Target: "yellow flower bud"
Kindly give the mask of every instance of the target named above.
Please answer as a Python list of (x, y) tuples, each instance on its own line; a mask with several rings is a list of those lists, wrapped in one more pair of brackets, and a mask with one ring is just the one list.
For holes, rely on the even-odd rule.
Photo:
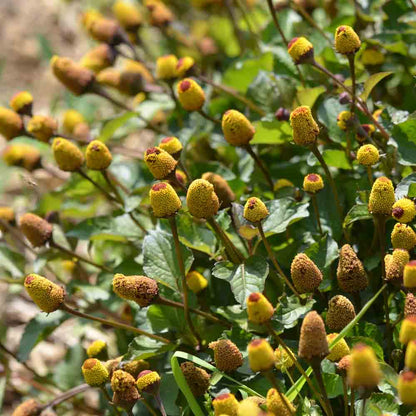
[(314, 56), (314, 51), (313, 44), (309, 40), (304, 37), (295, 37), (289, 42), (288, 47), (288, 52), (295, 64), (301, 64), (311, 62), (313, 62)]
[(112, 157), (111, 153), (106, 145), (102, 142), (98, 140), (94, 140), (87, 145), (86, 154), (86, 164), (88, 169), (95, 170), (103, 170), (107, 169), (110, 165), (112, 161)]
[(269, 321), (274, 314), (274, 310), (273, 306), (263, 294), (259, 292), (255, 292), (250, 294), (247, 299), (247, 308), (248, 318), (251, 322), (260, 324)]
[(311, 311), (303, 319), (299, 341), (299, 348), (298, 355), (308, 361), (321, 360), (329, 354), (328, 342), (327, 341), (324, 323), (320, 315), (315, 311)]
[(108, 359), (107, 343), (103, 340), (96, 340), (89, 345), (86, 351), (89, 358), (96, 358), (105, 360)]
[(208, 286), (208, 282), (206, 278), (200, 273), (196, 271), (191, 271), (187, 273), (186, 277), (186, 281), (187, 285), (192, 292), (196, 294), (200, 293), (203, 290)]
[(122, 85), (121, 80), (121, 71), (115, 68), (110, 67), (103, 70), (98, 73), (96, 79), (99, 84), (119, 90), (121, 92), (126, 93), (125, 91), (121, 91), (122, 87), (120, 86)]
[(9, 109), (0, 106), (0, 134), (8, 141), (22, 134), (23, 134), (23, 122), (20, 116), (15, 112)]
[(32, 112), (33, 100), (33, 96), (27, 91), (22, 91), (15, 94), (10, 101), (10, 107), (17, 113), (23, 115), (28, 115), (30, 116)]
[(166, 55), (158, 58), (156, 62), (156, 78), (162, 80), (171, 80), (177, 78), (177, 72), (176, 68), (178, 63), (178, 58), (174, 55)]
[(84, 162), (84, 157), (82, 153), (78, 147), (74, 144), (68, 140), (61, 137), (56, 137), (53, 142), (52, 147), (54, 158), (58, 166), (61, 170), (71, 172), (76, 171), (80, 169)]
[(260, 403), (252, 399), (257, 398), (257, 396), (251, 396), (239, 402), (238, 411), (238, 416), (264, 416), (264, 413), (259, 406)]
[(270, 388), (267, 394), (267, 410), (274, 415), (285, 416), (292, 416), (296, 411), (295, 407), (291, 404), (289, 400), (283, 393), (279, 394), (279, 393), (275, 388)]
[(219, 201), (217, 196), (214, 191), (214, 186), (206, 180), (202, 179), (197, 179), (192, 182), (188, 189), (186, 198), (187, 204), (188, 209), (192, 216), (199, 218), (210, 218), (215, 215), (218, 211), (219, 207)]
[(146, 6), (150, 14), (150, 19), (149, 23), (153, 26), (162, 27), (166, 26), (170, 24), (174, 18), (173, 13), (169, 9), (162, 1), (156, 0), (146, 0)]
[(113, 65), (116, 55), (113, 49), (107, 44), (104, 43), (97, 46), (90, 50), (81, 58), (80, 63), (81, 66), (90, 70), (97, 74), (101, 71)]
[(195, 61), (192, 57), (188, 56), (181, 58), (178, 61), (176, 68), (177, 76), (180, 78), (184, 78), (182, 77), (188, 76), (192, 73), (192, 69), (193, 69), (195, 65)]
[(69, 109), (64, 113), (63, 118), (63, 128), (65, 133), (71, 134), (73, 133), (75, 128), (78, 124), (86, 122), (85, 121), (84, 117), (81, 113), (74, 109)]
[(103, 42), (112, 45), (116, 45), (122, 42), (121, 30), (119, 24), (114, 20), (102, 17), (98, 17), (88, 21), (86, 27), (89, 34), (93, 39), (99, 42)]
[(291, 277), (296, 288), (298, 292), (303, 293), (307, 293), (314, 292), (319, 286), (323, 279), (323, 276), (321, 272), (314, 262), (304, 253), (300, 253), (296, 255), (291, 264)]
[(230, 144), (234, 146), (244, 146), (248, 144), (252, 139), (255, 133), (255, 128), (250, 122), (243, 114), (236, 110), (228, 110), (223, 114), (222, 121), (222, 129), (224, 136), (225, 140)]
[(380, 381), (382, 374), (380, 370), (380, 367), (373, 349), (367, 345), (361, 344), (357, 344), (352, 348), (350, 365), (347, 371), (347, 376), (348, 384), (353, 388), (364, 388), (371, 389), (376, 387)]
[(416, 340), (411, 340), (408, 344), (406, 349), (405, 360), (405, 366), (409, 369), (413, 371), (416, 371)]
[(99, 387), (103, 385), (108, 381), (109, 377), (109, 373), (107, 369), (102, 362), (97, 359), (93, 358), (88, 358), (90, 359), (85, 360), (82, 366), (82, 372), (85, 382), (89, 385), (93, 387)]
[(391, 241), (394, 248), (400, 248), (411, 251), (416, 244), (416, 234), (413, 229), (409, 226), (405, 224), (400, 223), (396, 223), (393, 229), (391, 236)]
[(203, 106), (205, 102), (205, 94), (203, 90), (196, 81), (190, 78), (186, 78), (178, 83), (177, 88), (178, 99), (183, 108), (187, 111), (199, 111)]
[(385, 59), (384, 54), (379, 51), (375, 49), (367, 49), (362, 53), (361, 58), (361, 62), (366, 66), (374, 66), (381, 65), (384, 63)]
[(156, 371), (144, 370), (139, 374), (136, 382), (136, 386), (139, 392), (145, 392), (151, 394), (157, 394), (159, 390), (160, 384), (160, 380), (161, 380), (160, 376)]
[(51, 58), (50, 64), (54, 75), (65, 87), (75, 95), (80, 95), (85, 93), (89, 90), (93, 83), (95, 78), (92, 71), (76, 63), (68, 58), (55, 56)]
[(408, 289), (415, 289), (416, 287), (416, 260), (412, 260), (404, 266), (403, 277), (403, 282), (404, 286)]
[(35, 169), (40, 166), (41, 155), (39, 151), (34, 146), (21, 143), (12, 143), (6, 147), (2, 153), (2, 157), (5, 163), (9, 166), (19, 166), (31, 171)]
[(233, 394), (229, 393), (224, 393), (216, 396), (212, 403), (214, 410), (214, 415), (217, 416), (225, 415), (230, 416), (238, 416), (238, 407), (239, 405), (237, 400)]
[(42, 276), (32, 273), (25, 277), (24, 286), (27, 292), (33, 301), (43, 312), (50, 313), (56, 311), (64, 301), (65, 293), (64, 289)]
[(144, 360), (140, 359), (136, 360), (138, 359), (128, 362), (123, 362), (119, 365), (122, 369), (130, 374), (135, 378), (137, 378), (138, 374), (144, 370), (148, 370), (150, 366), (148, 362)]
[(303, 186), (304, 191), (311, 194), (315, 194), (321, 190), (323, 189), (324, 185), (322, 178), (319, 174), (318, 174), (313, 173), (309, 174), (304, 177)]
[(361, 45), (361, 41), (360, 41), (359, 37), (352, 27), (346, 25), (342, 25), (337, 28), (335, 32), (335, 48), (337, 52), (345, 55), (352, 54), (356, 53), (359, 49)]
[(416, 374), (411, 371), (403, 371), (399, 376), (397, 386), (399, 397), (403, 404), (414, 407), (416, 404)]
[(416, 316), (412, 315), (408, 315), (402, 322), (401, 329), (400, 327), (399, 339), (402, 344), (407, 344), (411, 341), (416, 339)]
[(51, 137), (53, 137), (58, 127), (57, 122), (49, 116), (38, 115), (34, 115), (30, 120), (27, 126), (28, 132), (35, 136), (39, 140), (44, 142), (48, 142)]
[(39, 416), (44, 408), (37, 400), (34, 399), (30, 399), (23, 402), (17, 407), (16, 407), (11, 416)]
[(416, 207), (414, 202), (410, 199), (406, 198), (402, 198), (397, 201), (393, 204), (392, 211), (392, 216), (398, 221), (402, 223), (408, 223), (412, 221), (416, 215)]
[(357, 153), (357, 161), (362, 165), (367, 166), (371, 166), (375, 164), (379, 161), (379, 152), (377, 148), (373, 145), (371, 144), (367, 144), (360, 147)]
[(404, 311), (405, 318), (410, 317), (408, 316), (416, 315), (416, 297), (411, 293), (407, 293), (405, 300), (405, 304)]
[(354, 306), (349, 299), (341, 295), (337, 295), (329, 300), (329, 306), (326, 318), (326, 323), (329, 329), (335, 331), (340, 331), (346, 326), (354, 319), (356, 315)]
[(236, 370), (243, 365), (243, 358), (242, 354), (236, 345), (232, 341), (225, 339), (221, 339), (214, 342), (209, 343), (209, 348), (214, 351), (214, 357), (215, 365), (217, 369), (223, 372), (232, 372)]
[(266, 339), (255, 339), (248, 344), (248, 358), (250, 367), (253, 372), (263, 371), (267, 371), (274, 367), (275, 358), (274, 353), (272, 348)]
[(306, 106), (301, 106), (292, 111), (290, 116), (290, 120), (291, 126), (293, 130), (293, 138), (294, 142), (298, 145), (307, 146), (314, 144), (319, 134), (319, 128), (312, 115), (310, 107)]
[(181, 364), (181, 369), (188, 385), (190, 387), (191, 391), (195, 397), (199, 397), (204, 395), (208, 391), (210, 384), (210, 375), (203, 369), (195, 366), (192, 362), (188, 361)]
[(121, 0), (117, 0), (113, 5), (112, 10), (116, 18), (120, 24), (125, 30), (130, 31), (136, 31), (141, 25), (143, 20), (140, 11), (136, 6), (131, 3), (126, 2)]
[(282, 178), (276, 181), (274, 185), (274, 190), (275, 192), (281, 189), (288, 187), (294, 187), (294, 184), (290, 181), (288, 179)]
[(258, 223), (265, 219), (269, 215), (269, 211), (265, 205), (260, 199), (255, 197), (250, 197), (247, 201), (244, 207), (244, 211), (243, 215), (246, 220), (253, 223)]
[[(13, 209), (13, 208), (5, 206), (0, 206), (0, 219), (7, 223), (11, 223), (14, 222), (15, 218), (15, 213)], [(4, 232), (6, 231), (6, 227), (5, 229), (0, 223), (0, 231)]]
[(221, 208), (226, 208), (231, 206), (231, 204), (235, 199), (235, 195), (228, 183), (221, 175), (211, 172), (207, 172), (202, 175), (202, 179), (204, 179), (213, 184), (215, 192), (219, 199)]
[(158, 147), (153, 147), (146, 150), (144, 157), (144, 161), (152, 174), (155, 178), (160, 180), (165, 179), (174, 172), (177, 165), (177, 162), (169, 153)]
[(359, 143), (363, 142), (368, 139), (367, 138), (372, 136), (375, 131), (375, 129), (374, 125), (370, 124), (363, 124), (359, 126), (358, 127), (356, 133), (356, 138)]
[[(348, 345), (345, 340), (346, 339), (340, 339), (335, 345), (330, 348), (330, 352), (328, 356), (326, 358), (331, 361), (333, 362), (337, 362), (341, 360), (344, 356), (346, 356), (350, 354), (350, 350)], [(329, 346), (333, 341), (339, 334), (337, 333), (327, 334), (327, 339)]]
[(284, 372), (289, 369), (294, 365), (294, 361), (292, 358), (292, 356), (287, 353), (285, 349), (281, 346), (277, 347), (274, 352), (275, 358), (275, 368), (281, 371)]
[(143, 63), (130, 59), (126, 59), (123, 63), (123, 73), (132, 73), (140, 75), (144, 81), (150, 83), (154, 82), (154, 79), (152, 75)]
[(166, 218), (175, 215), (176, 213), (182, 207), (181, 201), (176, 192), (170, 184), (164, 182), (160, 182), (153, 185), (149, 193), (150, 201), (155, 217), (160, 218)]
[(349, 111), (345, 110), (345, 111), (340, 112), (337, 117), (337, 124), (340, 129), (345, 131), (348, 130), (354, 119), (354, 114)]
[(113, 290), (119, 297), (136, 302), (139, 306), (144, 307), (149, 306), (157, 297), (159, 293), (157, 282), (154, 280), (145, 276), (135, 275), (128, 276), (118, 273), (113, 276)]
[(364, 290), (368, 285), (368, 279), (363, 265), (350, 245), (345, 244), (340, 251), (339, 261), (337, 271), (337, 278), (339, 287), (345, 292), (350, 293), (358, 292)]
[(386, 280), (392, 283), (397, 283), (401, 285), (403, 280), (403, 272), (406, 264), (409, 262), (410, 258), (408, 251), (403, 249), (395, 249), (392, 255), (385, 256)]
[(22, 232), (32, 245), (34, 247), (39, 247), (44, 245), (51, 239), (53, 230), (53, 226), (48, 222), (40, 217), (31, 213), (27, 213), (20, 217), (19, 225)]
[(176, 159), (179, 159), (181, 153), (183, 149), (183, 145), (177, 137), (170, 136), (172, 137), (167, 137), (163, 138), (159, 144), (159, 147), (170, 154), (171, 155)]

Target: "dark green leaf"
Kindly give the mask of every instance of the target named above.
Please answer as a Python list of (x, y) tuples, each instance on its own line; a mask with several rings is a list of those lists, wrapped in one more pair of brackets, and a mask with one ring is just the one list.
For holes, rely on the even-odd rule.
[(128, 347), (127, 353), (123, 356), (123, 360), (129, 361), (141, 359), (145, 360), (165, 353), (173, 349), (175, 344), (166, 344), (149, 338), (141, 335), (142, 336), (135, 337)]
[(359, 205), (354, 205), (347, 214), (344, 219), (343, 227), (346, 228), (353, 223), (357, 221), (365, 220), (373, 218), (372, 217), (372, 215), (368, 212), (368, 208), (367, 205), (361, 204), (357, 204)]
[(367, 100), (373, 89), (378, 83), (386, 77), (392, 74), (394, 72), (382, 72), (374, 74), (373, 74), (365, 81), (364, 85), (364, 89), (362, 93), (361, 94), (361, 98), (364, 102), (367, 101)]
[(275, 320), (282, 324), (286, 329), (292, 328), (297, 325), (298, 320), (311, 310), (315, 302), (315, 299), (308, 299), (305, 304), (301, 304), (298, 297), (294, 295), (281, 298), (277, 306), (275, 314), (272, 320)]

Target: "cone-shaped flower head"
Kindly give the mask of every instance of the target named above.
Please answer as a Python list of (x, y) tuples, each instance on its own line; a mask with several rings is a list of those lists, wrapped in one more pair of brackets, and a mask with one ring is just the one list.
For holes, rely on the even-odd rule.
[(244, 211), (243, 215), (246, 220), (252, 223), (258, 223), (265, 219), (269, 215), (269, 211), (265, 205), (260, 199), (255, 197), (250, 197), (247, 201), (244, 207)]
[(65, 293), (64, 289), (42, 276), (33, 273), (26, 276), (24, 283), (24, 286), (27, 292), (33, 301), (43, 312), (50, 313), (56, 311), (64, 301)]
[(156, 62), (156, 78), (162, 80), (171, 80), (177, 78), (177, 72), (176, 68), (178, 63), (178, 58), (174, 55), (166, 55), (158, 58)]
[(202, 179), (204, 179), (213, 184), (215, 192), (219, 199), (221, 208), (226, 208), (231, 206), (231, 204), (235, 199), (235, 195), (228, 183), (221, 175), (211, 172), (207, 172), (202, 175)]
[(416, 315), (416, 298), (412, 293), (408, 293), (406, 296), (405, 301), (404, 314), (406, 318), (413, 315)]
[(210, 375), (203, 369), (194, 365), (192, 362), (188, 361), (181, 364), (181, 369), (188, 385), (192, 392), (195, 397), (203, 396), (207, 392), (210, 385)]
[(126, 409), (130, 409), (136, 402), (140, 397), (140, 396), (135, 384), (135, 379), (132, 375), (125, 371), (121, 370), (117, 370), (113, 372), (111, 379), (111, 386), (114, 393), (113, 396), (113, 403), (120, 406)]
[(53, 227), (50, 223), (38, 216), (31, 213), (27, 213), (20, 217), (19, 225), (22, 232), (32, 245), (34, 247), (39, 247), (44, 245), (51, 239), (52, 235)]
[(252, 139), (255, 133), (255, 128), (245, 116), (240, 112), (236, 110), (228, 110), (223, 114), (222, 121), (222, 129), (224, 136), (225, 140), (230, 144), (234, 146), (244, 146), (248, 144)]
[(139, 374), (136, 382), (136, 386), (140, 392), (144, 392), (155, 395), (159, 393), (160, 383), (161, 379), (159, 374), (155, 371), (148, 370), (144, 370)]
[(144, 360), (140, 359), (136, 359), (136, 360), (125, 362), (120, 363), (120, 365), (121, 369), (122, 369), (130, 374), (136, 379), (139, 373), (145, 370), (148, 370), (150, 366), (148, 362)]
[(300, 64), (305, 63), (312, 62), (314, 58), (314, 51), (313, 44), (309, 40), (304, 37), (295, 37), (289, 42), (288, 47), (288, 52), (295, 64)]
[(323, 279), (322, 273), (316, 265), (305, 253), (300, 253), (296, 255), (291, 264), (291, 277), (296, 288), (298, 292), (303, 293), (309, 293), (313, 291), (318, 288)]
[(2, 153), (2, 158), (8, 166), (18, 166), (28, 170), (28, 171), (32, 171), (40, 166), (41, 155), (38, 149), (31, 145), (28, 145), (24, 143), (13, 143), (5, 147)]
[(414, 202), (410, 199), (406, 198), (402, 198), (397, 201), (393, 204), (392, 211), (392, 216), (398, 221), (402, 223), (408, 223), (412, 221), (416, 215), (416, 207)]
[(315, 311), (310, 311), (305, 317), (302, 323), (299, 344), (299, 356), (307, 361), (320, 360), (326, 357), (329, 353), (328, 343), (327, 341), (324, 323), (320, 315)]
[(351, 363), (351, 354), (345, 356), (338, 362), (337, 367), (337, 373), (343, 375), (341, 376), (346, 376), (346, 375)]
[(394, 249), (393, 253), (385, 256), (385, 260), (386, 280), (391, 283), (401, 285), (403, 282), (403, 275), (404, 269), (407, 263), (409, 263), (410, 258), (408, 250), (403, 249)]
[(113, 65), (116, 55), (112, 47), (104, 43), (97, 46), (90, 50), (81, 58), (80, 63), (81, 66), (90, 70), (97, 74), (101, 71)]
[(214, 410), (214, 415), (217, 416), (225, 415), (230, 416), (238, 416), (238, 408), (239, 404), (237, 400), (233, 394), (229, 393), (225, 393), (217, 396), (212, 402)]
[(186, 281), (187, 285), (192, 292), (196, 294), (200, 293), (203, 290), (208, 286), (208, 280), (200, 273), (196, 271), (189, 271), (186, 276)]
[(113, 290), (119, 297), (136, 302), (139, 306), (144, 307), (149, 306), (158, 295), (159, 291), (158, 286), (156, 281), (145, 276), (135, 275), (128, 276), (118, 273), (113, 276)]
[(27, 91), (22, 91), (15, 94), (10, 101), (10, 107), (17, 113), (23, 115), (28, 115), (30, 116), (32, 112), (33, 100), (33, 96)]
[(255, 339), (248, 344), (248, 355), (249, 365), (253, 372), (263, 371), (267, 371), (273, 368), (275, 360), (274, 352), (268, 341), (265, 339)]
[(274, 313), (274, 309), (272, 304), (269, 301), (262, 293), (258, 292), (254, 292), (249, 295), (247, 299), (247, 312), (249, 321), (259, 324), (264, 323), (270, 320)]
[(219, 206), (219, 201), (217, 195), (215, 194), (214, 187), (211, 183), (203, 179), (197, 179), (192, 182), (188, 189), (186, 198), (188, 210), (194, 217), (199, 218), (203, 218), (207, 219), (213, 216), (218, 212)]
[(178, 78), (182, 78), (188, 76), (193, 72), (193, 69), (195, 65), (195, 59), (189, 56), (185, 56), (187, 57), (180, 58), (178, 61), (176, 69)]
[(350, 245), (346, 244), (341, 248), (337, 271), (337, 278), (339, 287), (345, 292), (350, 293), (358, 292), (365, 289), (368, 285), (368, 279), (362, 263)]
[(337, 28), (335, 32), (335, 48), (338, 53), (347, 55), (349, 54), (353, 54), (358, 51), (361, 45), (361, 42), (359, 37), (352, 27), (346, 25), (342, 25)]
[[(175, 175), (177, 182), (178, 182), (184, 186), (187, 184), (188, 180), (188, 179), (185, 173), (182, 171), (176, 168)], [(177, 184), (176, 182), (170, 181), (169, 181), (175, 190), (182, 190), (182, 187)]]
[(22, 134), (23, 132), (23, 122), (20, 116), (16, 112), (4, 107), (0, 107), (0, 134), (8, 141)]
[(329, 329), (333, 331), (340, 331), (346, 326), (354, 319), (356, 315), (354, 306), (349, 299), (341, 295), (337, 295), (329, 300), (329, 306), (326, 318), (326, 323)]
[(84, 157), (81, 151), (75, 144), (68, 140), (61, 137), (56, 137), (53, 142), (52, 147), (54, 158), (59, 168), (64, 171), (72, 172), (76, 171), (80, 169), (84, 162)]
[(164, 182), (160, 182), (153, 185), (149, 193), (150, 201), (155, 217), (160, 218), (166, 218), (175, 215), (176, 213), (182, 206), (181, 201), (176, 192), (170, 184)]
[(62, 124), (63, 122), (63, 128), (64, 132), (69, 134), (73, 134), (75, 129), (79, 124), (84, 123), (85, 123), (85, 119), (83, 115), (78, 111), (74, 109), (68, 109), (65, 113), (64, 112)]
[(410, 406), (416, 406), (416, 374), (412, 371), (403, 371), (399, 376), (397, 386), (399, 397), (403, 404)]
[(320, 175), (315, 173), (310, 173), (312, 174), (309, 174), (304, 177), (303, 186), (304, 191), (311, 194), (315, 194), (324, 188), (324, 183), (321, 176)]
[(379, 161), (379, 152), (377, 148), (373, 145), (371, 144), (366, 144), (362, 146), (358, 149), (357, 156), (357, 161), (362, 165), (367, 166), (371, 166), (375, 164)]
[(30, 399), (23, 402), (17, 407), (15, 409), (11, 415), (12, 416), (39, 416), (44, 408), (37, 400), (33, 399)]
[(107, 343), (103, 340), (99, 339), (91, 343), (88, 347), (86, 351), (89, 358), (96, 358), (104, 361), (108, 359), (108, 352)]
[[(343, 357), (350, 354), (350, 350), (348, 345), (345, 340), (346, 339), (341, 339), (332, 347), (331, 347), (329, 355), (325, 358), (333, 362), (337, 362), (340, 361)], [(327, 339), (329, 346), (333, 341), (338, 335), (338, 333), (327, 334)]]
[(28, 132), (35, 136), (39, 140), (44, 142), (48, 142), (50, 138), (54, 135), (58, 127), (57, 122), (49, 116), (39, 115), (34, 115), (30, 120), (27, 126)]
[(270, 388), (267, 394), (267, 410), (274, 415), (285, 416), (291, 416), (295, 413), (296, 409), (295, 408), (284, 394), (280, 394), (275, 388)]
[(380, 381), (382, 374), (374, 350), (370, 347), (364, 344), (358, 344), (353, 347), (351, 354), (351, 360), (350, 365), (347, 371), (347, 376), (348, 384), (353, 388), (364, 388), (371, 389), (376, 387)]
[(397, 223), (394, 227), (391, 236), (391, 241), (394, 248), (401, 248), (409, 251), (413, 249), (416, 244), (416, 234), (414, 230), (410, 226), (401, 223)]
[(93, 140), (88, 144), (86, 151), (86, 164), (88, 169), (95, 170), (103, 170), (107, 169), (110, 165), (112, 161), (112, 157), (111, 153), (106, 145), (102, 142), (98, 140)]
[(82, 372), (85, 382), (89, 385), (93, 387), (98, 387), (104, 385), (109, 379), (109, 373), (107, 369), (103, 363), (97, 359), (93, 358), (88, 358), (90, 359), (85, 360), (82, 366)]
[(377, 178), (372, 187), (369, 199), (368, 208), (369, 212), (373, 214), (377, 214), (390, 216), (392, 212), (392, 208), (395, 201), (394, 189), (391, 180), (386, 177)]
[(85, 93), (89, 90), (93, 83), (95, 78), (92, 71), (76, 63), (69, 58), (54, 56), (51, 59), (50, 63), (54, 76), (70, 91), (77, 96)]
[(178, 99), (183, 108), (187, 111), (199, 111), (203, 106), (205, 102), (205, 94), (203, 90), (196, 81), (191, 78), (186, 78), (178, 83), (177, 88)]
[(288, 369), (292, 367), (294, 365), (294, 361), (292, 358), (292, 356), (287, 353), (285, 349), (281, 346), (277, 347), (274, 352), (275, 358), (275, 365), (276, 369), (277, 369), (284, 372)]
[(306, 106), (301, 106), (293, 110), (290, 116), (290, 120), (291, 126), (293, 130), (293, 139), (296, 144), (303, 146), (307, 146), (311, 145), (315, 143), (320, 130), (318, 126), (312, 115), (310, 107)]
[(139, 9), (131, 3), (121, 0), (117, 0), (113, 5), (112, 10), (116, 18), (122, 27), (127, 31), (135, 31), (139, 28), (142, 23), (143, 19)]
[(347, 110), (340, 112), (337, 117), (337, 124), (340, 129), (345, 131), (349, 129), (349, 128), (352, 124), (354, 120), (354, 114)]
[(87, 23), (86, 28), (90, 36), (97, 41), (106, 43), (110, 45), (116, 45), (122, 43), (122, 38), (121, 29), (118, 23), (114, 20), (101, 17), (96, 17), (98, 18), (90, 19)]
[(403, 279), (404, 286), (409, 289), (415, 289), (416, 287), (416, 260), (412, 260), (404, 266)]
[(407, 344), (412, 340), (416, 340), (416, 316), (414, 315), (408, 315), (402, 322), (401, 329), (400, 327), (399, 339), (401, 343), (406, 345)]
[(144, 156), (144, 160), (146, 164), (153, 176), (157, 179), (161, 180), (166, 178), (176, 169), (177, 162), (169, 153), (158, 147), (153, 147), (147, 149)]
[(413, 371), (416, 371), (416, 340), (413, 340), (408, 343), (406, 350), (405, 359), (405, 366), (409, 369)]
[(221, 339), (216, 341), (209, 344), (209, 348), (214, 351), (214, 357), (215, 365), (218, 370), (225, 372), (230, 372), (234, 371), (238, 368), (243, 365), (243, 358), (242, 354), (236, 345), (231, 341), (227, 339)]
[(171, 137), (167, 137), (163, 138), (159, 144), (159, 147), (170, 154), (171, 155), (176, 159), (179, 159), (179, 157), (183, 148), (182, 144), (178, 138), (173, 136), (169, 136)]

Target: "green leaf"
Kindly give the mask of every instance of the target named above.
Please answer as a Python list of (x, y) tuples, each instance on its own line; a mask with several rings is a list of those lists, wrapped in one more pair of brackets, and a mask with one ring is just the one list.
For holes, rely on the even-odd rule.
[(24, 275), (25, 259), (23, 255), (11, 250), (6, 246), (2, 244), (0, 246), (0, 268), (8, 272), (12, 277), (17, 279), (22, 277)]
[(416, 173), (412, 173), (401, 180), (399, 184), (396, 186), (395, 191), (395, 195), (396, 199), (400, 199), (410, 195), (409, 194), (410, 187), (416, 183)]
[(256, 132), (252, 141), (251, 140), (251, 144), (281, 144), (290, 141), (292, 136), (292, 132), (288, 122), (274, 121), (257, 121), (252, 124), (255, 126)]
[(411, 115), (405, 122), (395, 125), (392, 132), (392, 138), (397, 142), (397, 148), (399, 156), (399, 162), (404, 165), (412, 166), (416, 164), (416, 115)]
[(326, 88), (323, 86), (317, 86), (319, 87), (309, 88), (303, 88), (298, 90), (297, 95), (297, 100), (299, 103), (298, 105), (304, 106), (308, 106), (312, 108), (316, 101), (322, 93), (326, 91)]
[(396, 399), (394, 395), (383, 393), (373, 393), (367, 401), (365, 410), (366, 416), (381, 416), (387, 412), (397, 414), (400, 406)]
[(340, 129), (337, 124), (337, 117), (340, 112), (347, 109), (347, 107), (339, 103), (339, 99), (332, 97), (323, 101), (323, 103), (319, 106), (318, 111), (318, 117), (321, 122), (325, 125), (328, 130), (329, 137), (333, 140), (338, 143), (345, 141), (345, 132)]
[(299, 319), (303, 317), (306, 313), (310, 311), (316, 301), (313, 299), (308, 299), (305, 304), (301, 304), (299, 298), (294, 295), (287, 297), (282, 297), (279, 302), (274, 317), (273, 315), (273, 320), (277, 321), (283, 325), (285, 329), (293, 328), (297, 323)]
[(147, 337), (143, 335), (134, 338), (132, 342), (129, 344), (127, 352), (122, 359), (128, 361), (142, 359), (144, 360), (161, 355), (173, 349), (174, 349), (175, 345), (171, 343), (172, 344), (166, 344), (156, 340)]
[[(175, 250), (173, 238), (170, 234), (160, 230), (151, 230), (145, 238), (143, 242), (143, 268), (146, 275), (167, 286), (174, 290), (179, 287), (177, 283), (180, 279), (181, 274)], [(186, 272), (188, 272), (194, 260), (192, 252), (187, 248), (181, 244), (182, 254), (185, 265)]]
[(61, 361), (54, 367), (53, 376), (54, 380), (62, 390), (67, 390), (78, 385), (82, 383), (83, 379), (81, 369), (82, 364), (86, 357), (85, 351), (81, 343), (77, 343), (68, 349), (65, 356), (65, 360)]
[(32, 350), (37, 344), (45, 339), (59, 326), (65, 321), (66, 315), (61, 311), (57, 311), (47, 315), (41, 312), (27, 323), (19, 344), (19, 349), (17, 355), (18, 359), (23, 362), (27, 360)]
[(343, 227), (346, 228), (354, 222), (364, 220), (371, 219), (372, 217), (368, 210), (368, 206), (363, 204), (358, 204), (353, 206), (347, 214), (344, 219)]
[(345, 153), (345, 151), (339, 150), (330, 149), (324, 151), (323, 154), (324, 159), (326, 163), (330, 166), (342, 169), (352, 169), (352, 166)]
[(106, 142), (113, 137), (118, 129), (126, 124), (127, 121), (136, 116), (136, 112), (127, 112), (106, 122), (101, 130), (99, 138), (100, 141)]
[(266, 202), (266, 205), (270, 213), (270, 214), (264, 222), (263, 224), (263, 228), (266, 234), (270, 235), (285, 232), (288, 226), (304, 218), (309, 217), (309, 210), (308, 212), (309, 203), (296, 203), (291, 197), (288, 197)]
[(343, 394), (343, 388), (342, 379), (338, 374), (323, 373), (323, 381), (324, 379), (325, 388), (330, 399), (344, 395)]
[(366, 102), (371, 92), (376, 85), (382, 80), (386, 77), (392, 74), (394, 72), (382, 72), (371, 75), (365, 82), (364, 85), (364, 89), (360, 96), (363, 101)]
[(253, 292), (263, 292), (265, 281), (267, 277), (269, 269), (267, 261), (263, 258), (259, 256), (251, 256), (244, 261), (244, 263), (237, 266), (229, 262), (222, 262), (216, 263), (212, 271), (213, 275), (218, 278), (229, 282), (235, 298), (244, 309), (246, 306), (246, 298)]

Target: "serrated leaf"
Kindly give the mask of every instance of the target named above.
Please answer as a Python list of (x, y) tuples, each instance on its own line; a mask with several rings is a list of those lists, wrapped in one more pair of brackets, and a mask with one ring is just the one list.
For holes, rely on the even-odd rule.
[(363, 204), (358, 204), (353, 206), (347, 214), (344, 219), (343, 227), (346, 228), (354, 222), (364, 220), (371, 219), (372, 217), (368, 210), (368, 206)]
[(275, 315), (273, 316), (273, 320), (277, 321), (283, 325), (285, 329), (293, 328), (297, 323), (299, 319), (303, 317), (306, 313), (310, 311), (316, 301), (313, 299), (308, 299), (305, 304), (301, 304), (299, 298), (294, 295), (290, 296), (281, 298), (276, 309)]
[(267, 261), (263, 258), (259, 256), (252, 256), (244, 261), (244, 263), (237, 266), (229, 262), (222, 262), (216, 263), (212, 271), (213, 275), (218, 278), (229, 282), (235, 298), (244, 309), (246, 306), (246, 300), (249, 295), (254, 292), (263, 292), (265, 281), (267, 277), (269, 268)]
[(393, 73), (394, 72), (382, 72), (371, 75), (365, 82), (364, 85), (364, 89), (360, 96), (363, 101), (367, 101), (368, 98), (371, 93), (371, 92), (376, 85), (382, 80)]

